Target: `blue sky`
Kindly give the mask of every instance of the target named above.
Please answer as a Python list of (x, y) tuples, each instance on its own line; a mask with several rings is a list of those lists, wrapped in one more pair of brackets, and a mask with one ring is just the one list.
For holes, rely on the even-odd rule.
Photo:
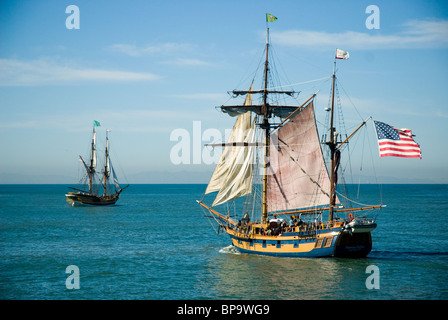
[[(443, 1), (223, 1), (101, 1), (49, 1), (4, 1), (0, 5), (0, 183), (75, 183), (81, 170), (77, 155), (87, 155), (93, 120), (102, 122), (97, 134), (101, 140), (106, 129), (111, 129), (112, 156), (118, 172), (130, 183), (207, 182), (214, 167), (205, 163), (174, 165), (170, 158), (170, 151), (177, 143), (169, 138), (175, 129), (185, 129), (193, 137), (195, 123), (200, 123), (200, 130), (216, 129), (222, 132), (232, 127), (234, 119), (217, 111), (215, 107), (229, 102), (228, 90), (248, 88), (251, 74), (256, 68), (264, 48), (266, 27), (265, 13), (274, 14), (279, 20), (270, 24), (271, 41), (280, 72), (286, 72), (285, 85), (328, 77), (332, 74), (335, 48), (350, 51), (350, 60), (337, 62), (342, 106), (350, 109), (344, 115), (348, 128), (369, 116), (399, 128), (411, 128), (422, 150), (423, 159), (379, 158), (376, 144), (371, 144), (377, 175), (385, 182), (448, 183), (448, 150), (445, 146), (448, 128), (448, 4)], [(299, 101), (306, 100), (308, 94), (320, 90), (316, 103), (318, 117), (328, 105), (329, 81), (322, 81), (296, 87), (304, 92)], [(70, 5), (77, 5), (80, 11), (80, 29), (67, 29), (65, 9)], [(373, 4), (379, 8), (380, 29), (368, 29), (366, 7)]]

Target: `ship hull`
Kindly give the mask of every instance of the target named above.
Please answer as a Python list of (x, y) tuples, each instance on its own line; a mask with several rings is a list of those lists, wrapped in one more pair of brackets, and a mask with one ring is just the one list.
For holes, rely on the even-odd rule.
[(235, 231), (229, 228), (227, 232), (231, 238), (233, 246), (239, 251), (243, 253), (282, 257), (308, 258), (327, 257), (332, 257), (357, 258), (364, 257), (371, 251), (372, 245), (370, 232), (352, 234), (340, 227), (309, 232), (297, 232), (285, 233), (279, 236), (271, 236), (249, 235)]
[(342, 232), (335, 246), (334, 256), (338, 257), (351, 258), (361, 258), (367, 256), (370, 252), (372, 248), (371, 232), (354, 233), (346, 232)]
[(116, 203), (120, 195), (116, 194), (105, 196), (98, 196), (89, 194), (74, 192), (70, 192), (66, 194), (66, 201), (72, 204), (72, 205), (81, 204), (88, 205), (103, 206), (112, 205)]

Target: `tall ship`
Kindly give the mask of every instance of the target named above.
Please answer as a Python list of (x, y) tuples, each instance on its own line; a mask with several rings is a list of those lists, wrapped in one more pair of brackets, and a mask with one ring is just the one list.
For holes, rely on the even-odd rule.
[[(310, 96), (304, 103), (282, 104), (281, 97), (299, 95), (295, 90), (287, 91), (270, 83), (273, 78), (271, 71), (269, 27), (267, 32), (261, 89), (253, 89), (253, 80), (249, 90), (234, 90), (229, 93), (234, 97), (245, 96), (244, 103), (219, 107), (222, 112), (237, 118), (226, 143), (211, 143), (210, 147), (224, 147), (222, 153), (202, 198), (197, 201), (204, 210), (205, 216), (211, 219), (218, 233), (223, 232), (230, 236), (231, 243), (239, 252), (282, 257), (365, 257), (372, 249), (371, 233), (377, 226), (375, 217), (384, 205), (359, 205), (347, 198), (338, 184), (341, 172), (340, 167), (342, 151), (352, 136), (364, 125), (365, 121), (352, 133), (343, 138), (335, 128), (335, 116), (336, 58), (348, 59), (348, 52), (337, 50), (331, 80), (332, 84), (326, 119), (328, 123), (325, 132), (320, 140), (314, 109), (314, 101), (317, 93)], [(252, 100), (257, 94), (259, 103), (253, 105)], [(213, 202), (207, 194), (215, 195)]]
[(66, 193), (66, 201), (74, 206), (78, 204), (102, 206), (115, 204), (119, 198), (120, 193), (129, 186), (121, 187), (119, 183), (109, 155), (110, 148), (108, 134), (111, 130), (106, 130), (106, 141), (104, 153), (104, 166), (100, 167), (97, 166), (97, 158), (96, 135), (95, 127), (99, 127), (100, 125), (99, 121), (94, 121), (92, 138), (90, 150), (90, 159), (86, 162), (80, 155), (79, 158), (85, 170), (85, 173), (79, 184), (78, 188), (69, 187), (74, 191)]

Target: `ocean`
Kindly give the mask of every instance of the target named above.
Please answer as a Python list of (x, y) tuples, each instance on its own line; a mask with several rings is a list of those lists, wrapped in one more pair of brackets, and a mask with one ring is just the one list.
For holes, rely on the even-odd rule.
[[(200, 199), (205, 189), (205, 185), (131, 185), (122, 193), (116, 205), (108, 207), (70, 207), (63, 196), (68, 190), (68, 185), (0, 185), (0, 300), (70, 300), (74, 299), (103, 300), (133, 299), (140, 300), (300, 300), (304, 299), (343, 300), (448, 300), (448, 234), (445, 229), (448, 225), (448, 185), (382, 185), (384, 208), (377, 217), (378, 227), (372, 233), (373, 249), (366, 259), (327, 258), (307, 259), (264, 257), (255, 255), (239, 254), (232, 249), (229, 236), (216, 234), (196, 200)], [(377, 185), (361, 185), (362, 190), (368, 194), (378, 190)]]

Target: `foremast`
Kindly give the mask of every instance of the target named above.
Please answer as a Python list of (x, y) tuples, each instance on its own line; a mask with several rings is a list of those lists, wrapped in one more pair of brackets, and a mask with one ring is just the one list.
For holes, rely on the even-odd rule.
[[(233, 94), (237, 95), (244, 94), (261, 93), (263, 96), (263, 101), (261, 107), (261, 114), (263, 118), (260, 127), (264, 132), (264, 157), (263, 161), (262, 202), (262, 210), (261, 221), (264, 225), (267, 222), (268, 214), (267, 200), (268, 186), (269, 154), (270, 156), (270, 136), (271, 124), (268, 119), (273, 115), (268, 100), (268, 95), (272, 93), (279, 94), (286, 94), (291, 95), (295, 93), (295, 91), (286, 91), (270, 90), (268, 89), (269, 69), (269, 27), (267, 27), (266, 46), (266, 52), (264, 68), (264, 87), (262, 90), (252, 91), (253, 90), (245, 91), (240, 91), (234, 90)], [(234, 106), (237, 108), (243, 106)]]
[[(269, 161), (270, 153), (270, 132), (272, 127), (269, 120), (273, 115), (277, 115), (278, 110), (286, 109), (288, 113), (292, 112), (294, 113), (298, 110), (303, 107), (303, 105), (297, 108), (297, 106), (286, 106), (270, 105), (268, 96), (271, 94), (286, 94), (291, 96), (297, 92), (295, 91), (283, 91), (275, 90), (275, 88), (269, 89), (269, 49), (270, 45), (269, 40), (269, 29), (267, 26), (266, 47), (264, 69), (264, 77), (262, 90), (252, 90), (252, 85), (250, 90), (233, 90), (232, 92), (234, 96), (243, 95), (262, 94), (262, 101), (260, 105), (247, 105), (247, 97), (244, 105), (225, 106), (221, 106), (222, 111), (230, 114), (231, 115), (242, 115), (249, 111), (256, 113), (261, 118), (258, 123), (260, 129), (264, 131), (264, 150), (263, 165), (262, 194), (261, 219), (262, 224), (266, 224), (268, 220), (268, 179), (270, 163)], [(235, 146), (239, 145), (258, 146), (258, 143), (242, 143), (238, 141), (238, 143), (230, 143)], [(211, 211), (216, 214), (216, 212), (201, 202), (198, 202)], [(208, 190), (210, 186), (210, 182), (206, 192), (206, 193), (219, 190), (219, 188), (215, 190)], [(227, 143), (221, 145), (225, 146), (231, 144)], [(213, 174), (211, 181), (215, 178)], [(220, 214), (219, 217), (223, 218)]]
[(81, 156), (79, 156), (80, 160), (83, 164), (86, 170), (88, 177), (89, 190), (89, 194), (93, 194), (93, 181), (96, 170), (97, 157), (96, 152), (96, 138), (95, 125), (93, 128), (91, 147), (90, 163), (88, 166), (85, 162)]

